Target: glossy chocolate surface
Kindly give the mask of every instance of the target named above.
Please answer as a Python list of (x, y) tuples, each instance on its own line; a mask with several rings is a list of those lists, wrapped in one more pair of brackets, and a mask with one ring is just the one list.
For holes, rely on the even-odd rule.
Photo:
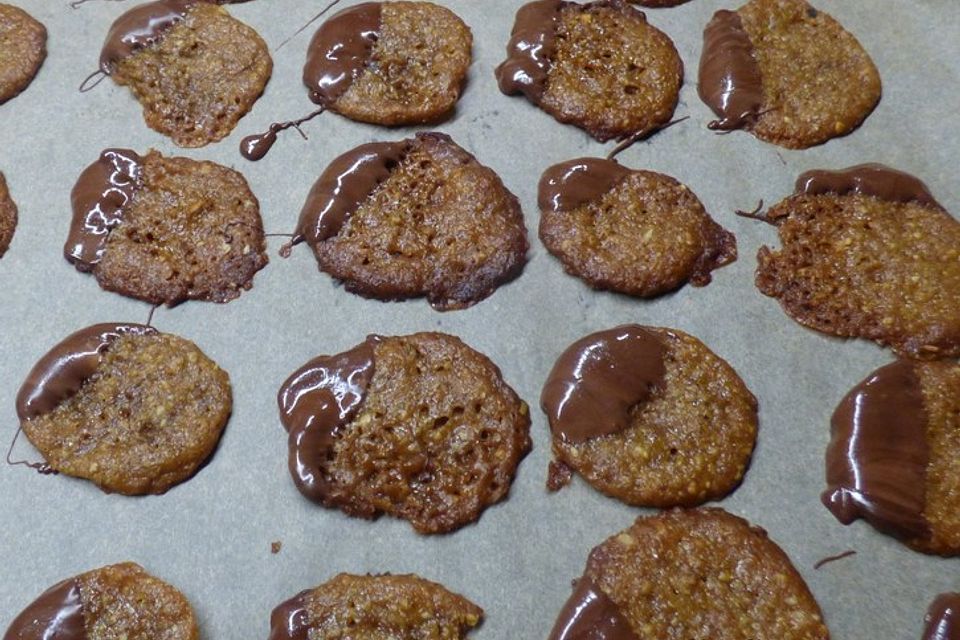
[(496, 68), (495, 73), (500, 90), (507, 95), (522, 93), (534, 103), (538, 102), (544, 91), (552, 57), (555, 50), (556, 31), (560, 11), (563, 5), (560, 0), (536, 0), (523, 6), (518, 10), (507, 48), (507, 59)]
[(926, 185), (919, 179), (909, 174), (878, 163), (867, 163), (836, 171), (820, 170), (809, 171), (800, 175), (795, 186), (796, 193), (814, 195), (830, 193), (841, 195), (863, 195), (876, 197), (887, 201), (904, 203), (913, 201), (923, 205), (942, 209), (941, 205), (936, 201)]
[(309, 626), (309, 617), (306, 607), (305, 598), (311, 591), (305, 590), (277, 606), (272, 612), (270, 620), (271, 628), (268, 640), (308, 640)]
[(368, 64), (375, 44), (379, 38), (381, 25), (381, 2), (367, 2), (340, 11), (320, 26), (310, 43), (306, 62), (303, 72), (303, 81), (310, 93), (311, 101), (328, 107), (343, 94)]
[(100, 60), (100, 70), (109, 75), (113, 70), (116, 63), (159, 40), (167, 29), (184, 19), (188, 9), (199, 0), (154, 0), (137, 6), (123, 14), (114, 22), (109, 31), (101, 51)]
[(637, 636), (614, 602), (585, 575), (577, 581), (575, 590), (563, 607), (547, 640), (639, 640)]
[(541, 210), (559, 212), (572, 210), (598, 199), (633, 172), (614, 161), (597, 158), (579, 158), (551, 166), (545, 171), (540, 179), (538, 191), (538, 203)]
[(698, 91), (701, 98), (719, 118), (708, 125), (709, 129), (726, 130), (742, 128), (754, 122), (759, 112), (763, 97), (761, 72), (754, 56), (754, 48), (743, 26), (739, 15), (736, 11), (722, 10), (716, 12), (704, 31), (704, 44), (699, 66)]
[(86, 640), (87, 636), (82, 613), (82, 605), (79, 584), (75, 577), (58, 583), (43, 593), (20, 613), (12, 622), (3, 636), (3, 640)]
[(572, 344), (557, 360), (542, 391), (541, 406), (547, 415), (552, 433), (567, 442), (581, 443), (593, 438), (620, 432), (629, 426), (631, 409), (649, 398), (653, 388), (662, 384), (665, 373), (664, 359), (667, 347), (659, 336), (638, 325), (625, 325), (589, 335)]
[(938, 595), (928, 609), (924, 622), (925, 624), (922, 640), (960, 640), (960, 593), (951, 592)]

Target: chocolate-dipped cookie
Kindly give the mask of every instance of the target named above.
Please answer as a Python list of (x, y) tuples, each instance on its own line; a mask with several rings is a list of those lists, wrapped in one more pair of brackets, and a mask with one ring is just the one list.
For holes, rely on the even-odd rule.
[(302, 210), (293, 243), (305, 242), (312, 247), (320, 269), (343, 282), (349, 292), (384, 300), (395, 300), (424, 296), (438, 310), (461, 309), (488, 297), (499, 285), (516, 276), (524, 266), (528, 245), (520, 203), (491, 169), (485, 167), (444, 133), (420, 133), (414, 138), (392, 143), (365, 143), (335, 159), (315, 183)]
[(371, 337), (345, 353), (314, 358), (290, 376), (279, 390), (278, 401), (282, 421), (288, 433), (290, 473), (301, 494), (323, 506), (339, 508), (349, 515), (372, 518), (384, 513), (408, 520), (419, 533), (450, 532), (478, 519), (483, 510), (506, 497), (520, 461), (530, 448), (528, 407), (504, 381), (497, 366), (453, 336), (439, 333), (420, 333), (401, 337)]
[(960, 640), (960, 593), (950, 592), (938, 595), (929, 607), (924, 620), (924, 633), (921, 640)]
[(93, 273), (102, 288), (155, 304), (173, 305), (191, 299), (226, 303), (252, 287), (253, 276), (268, 263), (259, 204), (241, 173), (211, 162), (179, 157), (165, 157), (153, 150), (143, 157), (128, 149), (108, 149), (82, 173), (72, 191), (73, 218), (63, 255), (80, 271)]
[(582, 4), (560, 0), (536, 0), (519, 8), (507, 50), (507, 59), (495, 70), (499, 86), (506, 95), (520, 94), (561, 122), (578, 126), (600, 141), (642, 136), (666, 124), (674, 113), (683, 76), (683, 64), (670, 38), (647, 22), (644, 14), (623, 0), (603, 0)]
[(832, 437), (826, 454), (826, 478), (828, 487), (822, 496), (823, 503), (844, 525), (862, 517), (880, 531), (893, 536), (921, 552), (944, 555), (960, 555), (960, 462), (955, 454), (960, 444), (960, 364), (950, 361), (930, 362), (899, 360), (875, 371), (846, 395), (833, 414), (831, 425)]
[(129, 495), (158, 494), (189, 478), (214, 451), (233, 407), (229, 377), (192, 342), (143, 325), (107, 323), (90, 326), (67, 337), (39, 360), (23, 383), (17, 397), (17, 412), (24, 432), (52, 470), (92, 481), (105, 491)]
[(16, 227), (18, 219), (18, 211), (16, 205), (12, 199), (8, 190), (4, 175), (0, 172), (0, 257), (2, 257), (8, 248), (13, 237)]
[(735, 11), (719, 10), (704, 30), (704, 44), (700, 62), (698, 87), (701, 98), (718, 116), (708, 127), (717, 130), (746, 129), (762, 140), (789, 148), (806, 148), (852, 132), (870, 113), (881, 97), (881, 81), (874, 63), (855, 37), (830, 16), (802, 0), (752, 0)]
[(433, 640), (456, 640), (464, 638), (483, 618), (483, 610), (462, 596), (451, 592), (441, 585), (414, 575), (354, 575), (341, 573), (318, 587), (305, 590), (276, 607), (271, 614), (271, 640), (306, 640), (310, 638), (403, 638)]
[(711, 281), (710, 271), (736, 260), (736, 239), (710, 217), (697, 197), (687, 187), (671, 177), (650, 171), (631, 170), (614, 161), (595, 158), (579, 158), (552, 166), (545, 171), (539, 182), (540, 237), (548, 251), (559, 259), (567, 272), (582, 279), (595, 288), (642, 297), (652, 297), (675, 289), (687, 282), (703, 287)]
[(777, 252), (766, 246), (759, 249), (756, 285), (762, 293), (777, 298), (790, 316), (805, 326), (836, 336), (866, 338), (891, 347), (899, 354), (916, 358), (960, 357), (960, 224), (936, 202), (925, 185), (917, 178), (881, 165), (869, 164), (838, 171), (809, 171), (798, 178), (795, 193), (758, 217), (776, 225), (782, 246)]
[(649, 638), (709, 638), (713, 640), (828, 640), (829, 634), (816, 601), (785, 553), (767, 537), (766, 531), (720, 509), (704, 508), (693, 510), (675, 510), (637, 519), (631, 527), (616, 534), (591, 551), (583, 576), (576, 581), (575, 590), (560, 613), (548, 640), (578, 640), (586, 637), (616, 640), (639, 640)]
[(105, 40), (100, 57), (100, 70), (121, 85), (127, 85), (144, 107), (144, 120), (151, 128), (170, 137), (178, 146), (199, 147), (226, 137), (261, 95), (272, 72), (272, 61), (266, 44), (253, 29), (232, 17), (226, 10), (214, 3), (195, 0), (156, 0), (133, 7), (114, 22)]
[(628, 0), (633, 4), (637, 4), (641, 6), (652, 8), (660, 8), (677, 6), (690, 0)]
[(47, 32), (45, 27), (22, 9), (12, 5), (0, 3), (0, 105), (22, 92), (32, 81), (46, 57), (46, 48)]
[(136, 563), (126, 562), (89, 571), (56, 584), (42, 594), (15, 618), (4, 635), (4, 640), (190, 640), (199, 639), (198, 626), (192, 607), (184, 595), (173, 586), (149, 574)]
[(757, 402), (733, 368), (695, 338), (677, 330), (625, 325), (586, 336), (573, 344), (559, 357), (544, 386), (540, 403), (548, 418), (556, 461), (551, 464), (548, 487), (556, 491), (569, 481), (572, 469), (598, 490), (631, 505), (664, 507), (697, 505), (727, 495), (739, 484), (749, 463), (757, 435)]

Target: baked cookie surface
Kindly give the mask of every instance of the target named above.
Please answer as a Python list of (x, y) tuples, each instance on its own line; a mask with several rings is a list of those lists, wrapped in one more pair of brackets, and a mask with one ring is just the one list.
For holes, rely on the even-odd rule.
[(45, 27), (26, 12), (16, 6), (0, 3), (0, 105), (19, 94), (31, 83), (46, 57), (46, 48), (47, 32)]
[(12, 199), (8, 190), (4, 175), (0, 172), (0, 256), (1, 258), (8, 249), (14, 235), (18, 219), (18, 211), (16, 205)]

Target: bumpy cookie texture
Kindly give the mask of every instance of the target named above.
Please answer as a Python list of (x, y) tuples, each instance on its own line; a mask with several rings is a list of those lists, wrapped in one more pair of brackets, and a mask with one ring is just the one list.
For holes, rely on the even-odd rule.
[(19, 7), (0, 3), (0, 104), (18, 95), (30, 84), (46, 57), (46, 48), (47, 32), (44, 26)]
[(8, 248), (13, 237), (17, 223), (18, 217), (18, 211), (16, 205), (13, 201), (8, 190), (4, 175), (0, 172), (0, 257), (2, 257)]
[(483, 618), (483, 610), (462, 596), (449, 591), (441, 585), (413, 575), (361, 575), (340, 574), (320, 586), (303, 592), (277, 607), (271, 617), (271, 640), (302, 640), (326, 638), (350, 638), (354, 640), (383, 640), (395, 638), (415, 638), (419, 640), (456, 640), (464, 638)]
[[(92, 353), (100, 353), (94, 370), (52, 408), (34, 416), (20, 410), (22, 429), (53, 470), (92, 481), (105, 491), (130, 495), (160, 493), (189, 478), (215, 449), (233, 407), (229, 377), (193, 343), (173, 335), (143, 332), (136, 334), (128, 333), (113, 338)], [(62, 384), (33, 371), (27, 383), (36, 378), (52, 389)]]

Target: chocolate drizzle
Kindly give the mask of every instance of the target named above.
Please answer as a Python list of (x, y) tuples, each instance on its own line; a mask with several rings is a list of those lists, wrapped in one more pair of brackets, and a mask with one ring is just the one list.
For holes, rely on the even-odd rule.
[(611, 160), (595, 158), (580, 158), (551, 166), (543, 174), (539, 182), (538, 195), (538, 203), (541, 210), (559, 212), (572, 210), (599, 198), (633, 172)]
[(831, 423), (831, 439), (826, 456), (826, 478), (828, 487), (821, 497), (823, 503), (844, 525), (862, 517), (879, 530), (902, 539), (928, 536), (928, 524), (924, 516), (926, 469), (929, 457), (926, 429), (927, 417), (919, 379), (914, 364), (901, 359), (877, 370), (848, 393), (834, 412)]
[(184, 19), (188, 9), (199, 0), (154, 0), (137, 6), (121, 15), (112, 25), (105, 40), (100, 56), (100, 70), (107, 75), (111, 74), (119, 61), (158, 41), (166, 30)]
[(743, 26), (740, 15), (736, 11), (722, 10), (716, 12), (704, 31), (704, 45), (700, 61), (698, 84), (698, 94), (720, 119), (709, 122), (708, 128), (715, 130), (733, 130), (753, 124), (758, 116), (763, 97), (761, 72), (754, 56), (754, 48)]
[(829, 193), (840, 195), (866, 195), (893, 202), (905, 203), (913, 201), (926, 206), (943, 209), (922, 181), (911, 175), (878, 163), (869, 163), (853, 166), (839, 171), (817, 170), (808, 171), (800, 175), (795, 185), (795, 193), (813, 195)]
[(100, 358), (112, 341), (123, 335), (149, 335), (157, 333), (155, 329), (146, 325), (105, 323), (91, 326), (76, 332), (62, 341), (41, 358), (29, 373), (17, 396), (16, 407), (19, 419), (23, 421), (48, 413), (78, 392), (84, 382), (94, 374), (99, 366)]
[(577, 581), (575, 590), (563, 607), (547, 640), (638, 640), (638, 637), (615, 603), (585, 575)]
[(960, 593), (944, 593), (937, 596), (928, 609), (925, 618), (925, 629), (921, 640), (960, 640)]
[(69, 233), (64, 249), (65, 258), (81, 271), (90, 271), (101, 259), (111, 230), (122, 222), (124, 208), (132, 199), (137, 190), (142, 186), (142, 170), (143, 158), (129, 149), (107, 149), (101, 153), (100, 158), (83, 171), (73, 189), (71, 195), (73, 216)]
[(556, 33), (560, 11), (563, 5), (562, 0), (536, 0), (523, 6), (518, 10), (510, 40), (507, 46), (507, 59), (496, 68), (495, 73), (501, 92), (508, 95), (522, 93), (534, 103), (538, 103), (545, 89), (547, 78), (555, 50)]
[(272, 612), (270, 618), (271, 630), (268, 640), (308, 640), (309, 624), (309, 614), (306, 607), (306, 597), (311, 591), (305, 590), (277, 606)]
[(241, 155), (248, 160), (257, 161), (265, 157), (276, 141), (278, 133), (289, 128), (296, 128), (305, 139), (307, 137), (298, 126), (323, 113), (327, 108), (322, 107), (307, 115), (296, 120), (272, 123), (266, 132), (259, 134), (253, 134), (242, 139), (240, 146)]
[(369, 63), (374, 46), (380, 36), (381, 22), (381, 2), (367, 2), (343, 10), (334, 15), (319, 28), (310, 43), (306, 62), (303, 72), (303, 81), (310, 93), (310, 100), (327, 108), (341, 96)]
[(278, 402), (282, 423), (288, 432), (289, 470), (299, 491), (310, 500), (322, 502), (327, 493), (328, 488), (323, 469), (328, 459), (339, 431), (350, 422), (359, 410), (374, 372), (375, 347), (380, 338), (371, 335), (366, 341), (346, 352), (332, 356), (319, 356), (301, 367), (284, 382), (278, 394)]
[(82, 613), (82, 603), (79, 582), (75, 577), (58, 583), (43, 593), (20, 613), (12, 622), (3, 636), (3, 640), (86, 640), (87, 636)]
[(626, 325), (588, 335), (570, 346), (557, 360), (542, 391), (541, 405), (548, 418), (552, 433), (566, 442), (581, 443), (593, 438), (620, 432), (629, 426), (631, 409), (649, 398), (653, 388), (662, 384), (665, 374), (665, 358), (667, 347), (658, 335), (639, 325)]

